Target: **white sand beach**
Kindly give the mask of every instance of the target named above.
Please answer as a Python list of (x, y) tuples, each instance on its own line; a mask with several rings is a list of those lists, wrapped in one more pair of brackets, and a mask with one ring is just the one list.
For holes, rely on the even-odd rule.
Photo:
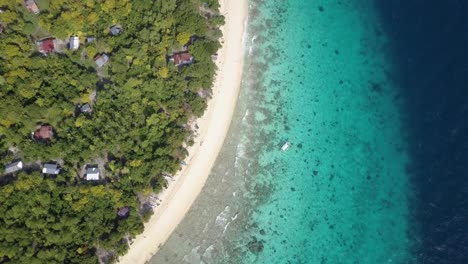
[(129, 251), (125, 256), (119, 258), (119, 263), (128, 264), (142, 264), (149, 260), (165, 242), (183, 218), (202, 189), (221, 148), (229, 128), (236, 104), (240, 88), (243, 65), (244, 49), (244, 32), (247, 20), (248, 11), (247, 0), (220, 0), (221, 7), (220, 11), (225, 17), (226, 24), (222, 27), (223, 35), (223, 46), (218, 53), (217, 65), (218, 69), (216, 80), (213, 89), (213, 98), (209, 101), (207, 110), (202, 118), (197, 120), (199, 136), (195, 139), (195, 144), (189, 148), (189, 155), (186, 160), (187, 166), (173, 178), (175, 179), (164, 192), (157, 196), (163, 201), (155, 210), (153, 216), (145, 226), (145, 231), (134, 239)]

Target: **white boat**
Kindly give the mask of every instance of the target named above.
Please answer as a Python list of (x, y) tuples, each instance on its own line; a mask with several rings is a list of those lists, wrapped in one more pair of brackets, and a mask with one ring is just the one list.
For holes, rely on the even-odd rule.
[(282, 145), (281, 150), (282, 151), (284, 152), (285, 151), (290, 147), (291, 143), (288, 141), (286, 142)]

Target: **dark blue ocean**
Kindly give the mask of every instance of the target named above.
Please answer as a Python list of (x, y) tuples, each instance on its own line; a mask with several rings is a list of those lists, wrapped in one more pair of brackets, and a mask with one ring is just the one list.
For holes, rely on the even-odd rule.
[(468, 49), (468, 1), (447, 0), (443, 1), (393, 0), (391, 1), (377, 1), (377, 10), (385, 32), (392, 40), (392, 58), (397, 67), (393, 77), (401, 88), (399, 95), (403, 101), (404, 124), (408, 145), (408, 151), (412, 161), (407, 168), (412, 176), (411, 181), (417, 193), (411, 207), (414, 220), (414, 226), (418, 231), (418, 238), (420, 245), (415, 252), (419, 257), (420, 263), (468, 263)]
[[(153, 259), (151, 263), (292, 263), (344, 263), (397, 263), (468, 264), (468, 1), (374, 0), (250, 0), (248, 28), (245, 38), (246, 56), (241, 93), (229, 134), (205, 187), (185, 218), (167, 242)], [(291, 142), (291, 146), (285, 153), (279, 150), (285, 141)]]

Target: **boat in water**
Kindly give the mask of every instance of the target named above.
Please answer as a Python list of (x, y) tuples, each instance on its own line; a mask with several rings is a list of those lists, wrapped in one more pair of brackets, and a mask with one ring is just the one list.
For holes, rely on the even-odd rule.
[(281, 150), (282, 151), (284, 152), (285, 151), (290, 147), (291, 143), (288, 141), (286, 142), (282, 145)]

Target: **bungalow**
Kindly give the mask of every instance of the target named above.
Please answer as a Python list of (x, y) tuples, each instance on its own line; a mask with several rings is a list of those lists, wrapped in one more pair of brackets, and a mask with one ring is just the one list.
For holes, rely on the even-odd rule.
[(60, 169), (57, 164), (49, 163), (45, 163), (47, 164), (44, 164), (42, 171), (43, 174), (47, 174), (58, 175), (60, 171)]
[(170, 59), (175, 65), (179, 67), (180, 66), (187, 65), (193, 63), (194, 59), (192, 55), (189, 52), (185, 51), (184, 52), (174, 53), (173, 57)]
[(92, 36), (87, 36), (85, 39), (86, 44), (92, 43), (92, 42), (96, 41), (96, 37)]
[(18, 160), (6, 165), (5, 172), (5, 174), (9, 174), (20, 170), (23, 168), (23, 164), (21, 160)]
[(89, 165), (91, 166), (87, 166), (86, 171), (86, 179), (87, 181), (94, 180), (99, 180), (100, 176), (100, 173), (98, 168), (97, 165)]
[(78, 36), (72, 36), (71, 38), (70, 36), (69, 47), (72, 50), (76, 50), (78, 49), (80, 45), (79, 38)]
[(122, 27), (119, 25), (114, 25), (109, 28), (109, 31), (112, 36), (116, 36), (122, 33), (123, 31)]
[(117, 214), (118, 214), (119, 217), (123, 217), (123, 218), (128, 216), (129, 214), (129, 207), (125, 206), (119, 209)]
[(56, 50), (56, 43), (55, 38), (49, 38), (39, 41), (37, 41), (36, 44), (38, 47), (39, 52), (44, 53), (42, 54), (47, 54), (51, 52), (55, 52)]
[(38, 14), (40, 12), (39, 8), (34, 0), (25, 0), (24, 3), (24, 5), (28, 11), (34, 14)]
[(45, 140), (49, 139), (53, 137), (53, 130), (51, 126), (49, 125), (41, 125), (36, 131), (31, 134), (33, 134), (33, 138), (39, 140)]
[(89, 104), (85, 104), (80, 107), (80, 111), (83, 113), (91, 113), (92, 111), (92, 109)]
[(98, 68), (100, 68), (106, 64), (107, 64), (109, 60), (109, 56), (107, 54), (103, 53), (104, 54), (99, 54), (96, 56), (95, 56), (94, 60)]

